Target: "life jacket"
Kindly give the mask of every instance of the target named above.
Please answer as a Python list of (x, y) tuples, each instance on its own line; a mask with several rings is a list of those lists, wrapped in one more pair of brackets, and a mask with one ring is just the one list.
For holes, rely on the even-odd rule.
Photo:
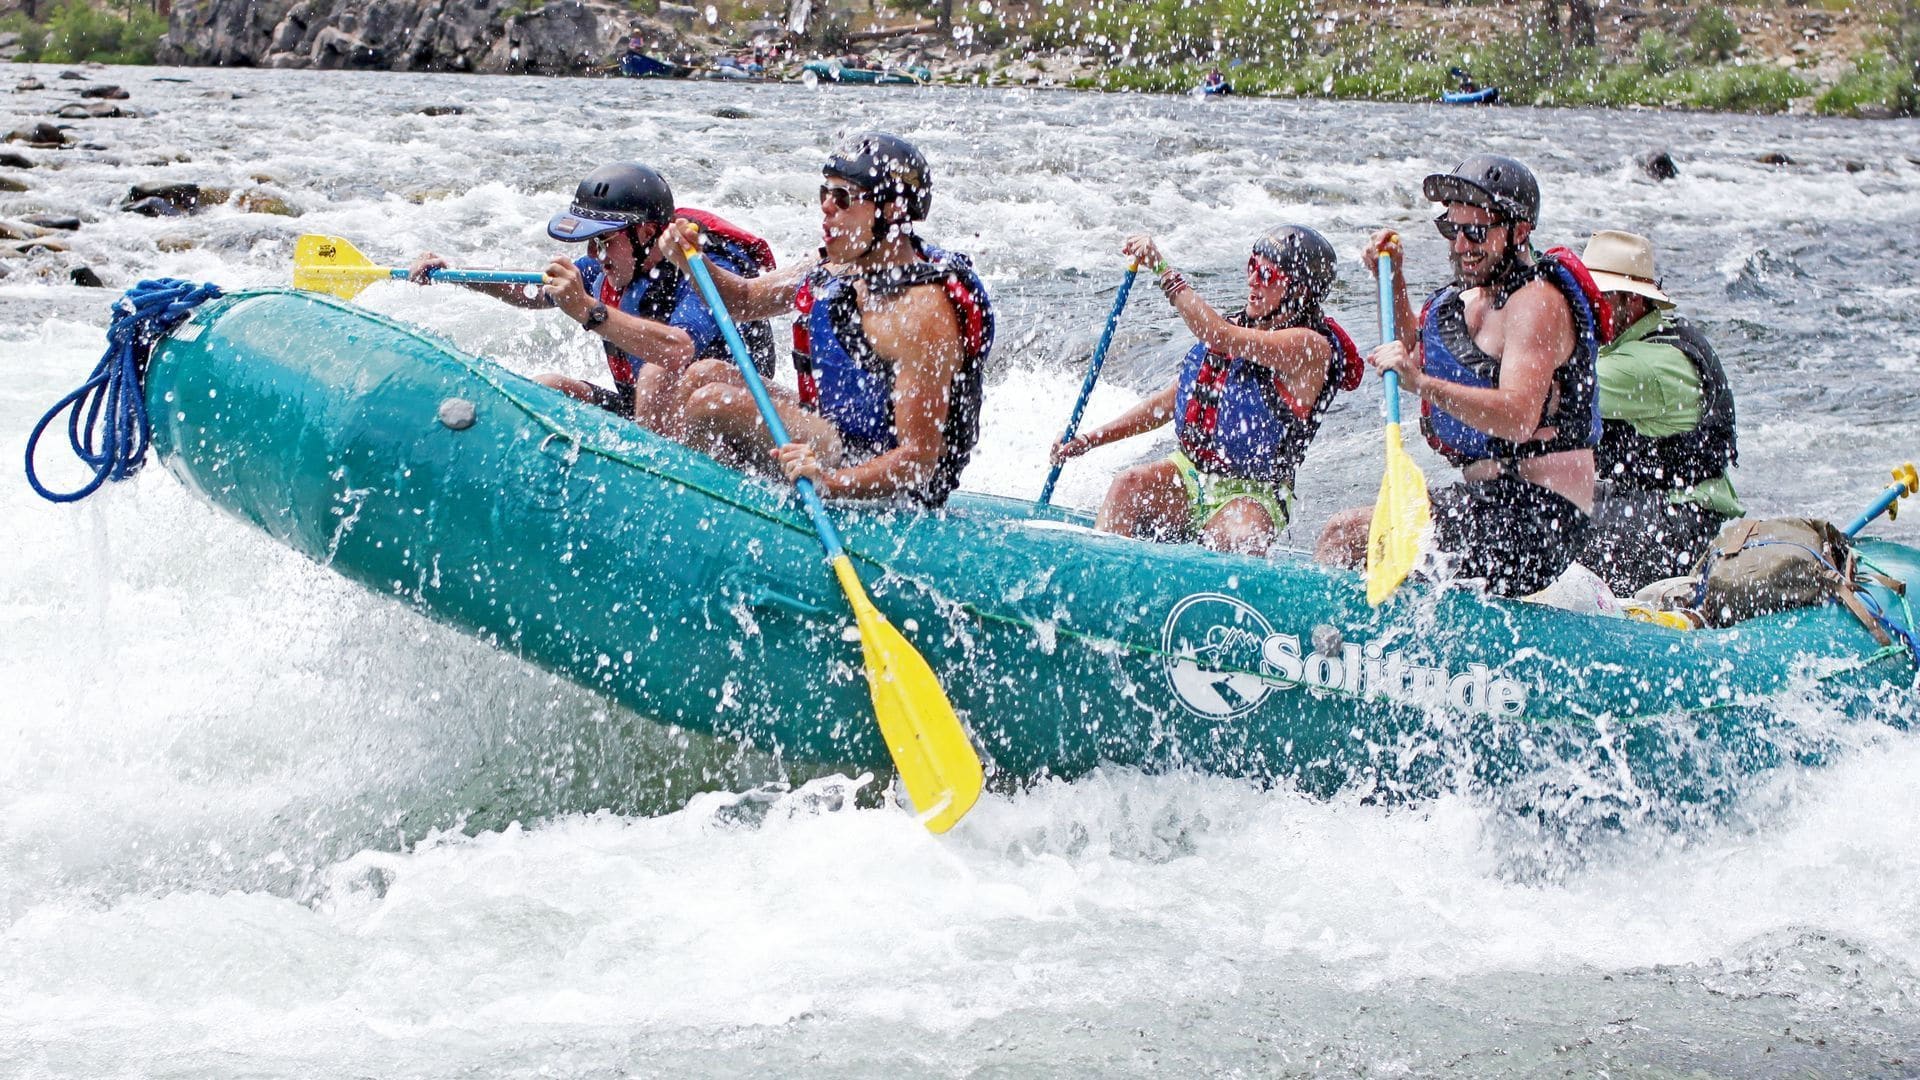
[[(892, 365), (875, 354), (863, 330), (853, 278), (838, 276), (821, 267), (808, 276), (797, 291), (794, 305), (801, 315), (793, 325), (793, 355), (801, 403), (829, 419), (837, 427), (850, 453), (870, 458), (899, 445), (893, 410), (894, 371)], [(866, 279), (870, 292), (884, 296), (924, 284), (940, 284), (958, 319), (964, 361), (951, 389), (944, 436), (944, 451), (933, 475), (913, 497), (926, 506), (939, 506), (954, 489), (978, 439), (984, 364), (992, 348), (995, 324), (990, 297), (967, 257), (916, 240), (923, 261), (875, 273)]]
[(1681, 490), (1722, 475), (1738, 462), (1734, 402), (1723, 367), (1708, 341), (1690, 322), (1678, 316), (1668, 316), (1664, 325), (1641, 340), (1670, 346), (1682, 352), (1697, 371), (1701, 380), (1700, 419), (1691, 431), (1660, 437), (1641, 436), (1627, 420), (1606, 419), (1597, 452), (1598, 475), (1618, 486), (1654, 491)]
[[(1597, 388), (1597, 350), (1611, 333), (1610, 305), (1577, 256), (1567, 248), (1556, 246), (1533, 263), (1516, 265), (1495, 287), (1496, 309), (1521, 287), (1542, 277), (1563, 293), (1573, 314), (1576, 343), (1573, 355), (1554, 372), (1554, 386), (1537, 427), (1552, 427), (1557, 432), (1550, 438), (1513, 442), (1484, 433), (1429, 402), (1422, 402), (1421, 428), (1431, 445), (1457, 467), (1485, 458), (1509, 462), (1598, 445), (1602, 427)], [(1430, 296), (1420, 315), (1423, 373), (1465, 386), (1497, 387), (1502, 360), (1483, 351), (1471, 340), (1459, 287), (1451, 284)]]
[[(1276, 329), (1303, 327), (1321, 332), (1332, 346), (1326, 377), (1316, 398), (1303, 403), (1289, 391), (1282, 376), (1271, 367), (1243, 358), (1222, 356), (1197, 342), (1187, 354), (1180, 369), (1174, 412), (1176, 435), (1185, 454), (1206, 472), (1292, 486), (1296, 470), (1337, 391), (1351, 391), (1360, 385), (1365, 367), (1350, 336), (1332, 319), (1316, 315)], [(1229, 319), (1239, 326), (1253, 325), (1243, 311)]]
[[(624, 291), (614, 289), (603, 269), (588, 285), (607, 306), (652, 321), (669, 324), (685, 290), (694, 287), (671, 262), (664, 260), (646, 274), (639, 275)], [(679, 207), (674, 216), (694, 222), (709, 238), (705, 246), (708, 257), (741, 276), (754, 277), (775, 267), (774, 253), (766, 241), (708, 212)], [(738, 328), (755, 365), (763, 376), (771, 376), (776, 354), (773, 330), (767, 320), (742, 324)], [(641, 362), (610, 342), (603, 342), (608, 368), (617, 386), (629, 392)], [(723, 336), (716, 336), (696, 354), (696, 359), (732, 357)]]

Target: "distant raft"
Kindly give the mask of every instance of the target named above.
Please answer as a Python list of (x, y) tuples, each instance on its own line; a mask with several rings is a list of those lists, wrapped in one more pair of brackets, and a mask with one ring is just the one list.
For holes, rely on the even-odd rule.
[(629, 52), (622, 57), (620, 64), (620, 74), (626, 77), (637, 78), (687, 78), (693, 70), (690, 66), (669, 63), (641, 53)]
[(802, 65), (803, 79), (810, 75), (814, 80), (848, 84), (907, 85), (923, 85), (930, 81), (933, 75), (930, 69), (918, 66), (902, 69), (875, 69), (846, 66), (837, 61), (813, 60)]
[(1448, 104), (1491, 104), (1497, 102), (1500, 94), (1499, 87), (1487, 87), (1469, 91), (1442, 92), (1441, 102)]
[[(1739, 775), (1825, 754), (1832, 724), (1796, 722), (1837, 713), (1909, 723), (1916, 665), (1903, 647), (1883, 647), (1837, 603), (1769, 615), (1723, 630), (1678, 630), (1412, 582), (1379, 608), (1368, 607), (1362, 578), (1289, 551), (1265, 560), (1098, 534), (1081, 513), (963, 492), (940, 513), (834, 507), (850, 552), (876, 603), (925, 654), (1001, 784), (1039, 777), (1077, 777), (1105, 762), (1284, 781), (1316, 794), (1356, 788), (1391, 792), (1552, 776), (1690, 803), (1721, 800)], [(145, 384), (158, 455), (191, 490), (333, 571), (662, 722), (743, 741), (791, 760), (855, 769), (886, 767), (847, 613), (806, 517), (785, 486), (751, 478), (404, 325), (321, 294), (266, 289), (212, 299), (154, 349)], [(1920, 550), (1865, 540), (1858, 550), (1891, 577), (1920, 582)], [(1877, 584), (1874, 602), (1905, 621), (1900, 599)]]

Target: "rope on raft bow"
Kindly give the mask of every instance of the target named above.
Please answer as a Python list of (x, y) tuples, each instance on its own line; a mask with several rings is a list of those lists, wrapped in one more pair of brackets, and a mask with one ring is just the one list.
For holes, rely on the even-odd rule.
[[(152, 346), (191, 314), (197, 305), (222, 294), (218, 286), (175, 279), (142, 280), (113, 304), (114, 318), (108, 329), (108, 347), (87, 381), (52, 407), (33, 428), (26, 445), (25, 468), (27, 481), (41, 497), (57, 503), (78, 501), (100, 488), (107, 480), (125, 480), (141, 468), (153, 431), (144, 400), (143, 377)], [(41, 483), (34, 464), (37, 444), (44, 431), (64, 412), (70, 412), (67, 423), (71, 449), (95, 474), (90, 482), (71, 492), (53, 492)]]

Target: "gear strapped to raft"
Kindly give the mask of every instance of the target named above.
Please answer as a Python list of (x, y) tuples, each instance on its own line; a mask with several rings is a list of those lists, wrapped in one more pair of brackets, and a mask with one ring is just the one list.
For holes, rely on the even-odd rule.
[[(1733, 521), (1724, 526), (1696, 567), (1686, 605), (1699, 612), (1708, 626), (1722, 628), (1759, 616), (1836, 601), (1854, 615), (1882, 647), (1897, 641), (1920, 662), (1920, 650), (1910, 632), (1884, 614), (1862, 583), (1881, 585), (1897, 597), (1905, 597), (1905, 583), (1865, 568), (1847, 534), (1827, 521), (1807, 517)], [(1668, 586), (1666, 599), (1672, 599), (1673, 584)]]
[(1629, 420), (1605, 419), (1595, 459), (1599, 477), (1620, 486), (1658, 492), (1684, 489), (1723, 475), (1738, 463), (1734, 402), (1725, 371), (1710, 344), (1692, 324), (1680, 316), (1668, 314), (1662, 327), (1640, 340), (1675, 348), (1693, 365), (1701, 380), (1699, 420), (1690, 431), (1659, 437), (1641, 436)]
[[(1489, 287), (1497, 311), (1522, 287), (1542, 277), (1563, 293), (1573, 314), (1576, 343), (1572, 358), (1558, 367), (1553, 375), (1555, 391), (1543, 405), (1538, 428), (1554, 428), (1550, 438), (1515, 442), (1488, 435), (1429, 402), (1422, 403), (1421, 428), (1431, 445), (1456, 467), (1489, 458), (1507, 463), (1558, 452), (1596, 447), (1602, 431), (1596, 368), (1598, 346), (1610, 338), (1612, 309), (1576, 254), (1564, 247), (1554, 247), (1531, 264), (1514, 257)], [(1496, 387), (1499, 382), (1501, 359), (1478, 348), (1466, 323), (1462, 291), (1456, 284), (1434, 292), (1424, 305), (1419, 320), (1422, 369), (1426, 375), (1469, 387)]]
[[(47, 500), (63, 504), (85, 498), (107, 482), (127, 479), (140, 469), (151, 441), (152, 427), (145, 403), (143, 380), (153, 346), (205, 301), (222, 295), (218, 286), (175, 279), (142, 280), (114, 303), (107, 348), (87, 381), (53, 406), (31, 430), (25, 450), (25, 475), (33, 490)], [(92, 481), (70, 492), (54, 492), (40, 482), (35, 464), (35, 451), (40, 437), (61, 413), (71, 411), (67, 424), (71, 449), (94, 473)]]
[[(583, 259), (583, 284), (606, 306), (646, 320), (670, 325), (673, 313), (691, 285), (675, 265), (663, 259), (652, 271), (637, 273), (625, 291), (614, 289), (602, 263)], [(709, 212), (680, 207), (673, 216), (696, 223), (706, 244), (708, 258), (740, 276), (752, 278), (776, 267), (774, 253), (765, 240)], [(776, 357), (775, 341), (770, 322), (762, 320), (740, 324), (738, 328), (758, 371), (765, 377), (771, 376)], [(608, 341), (602, 341), (607, 365), (623, 400), (630, 398), (637, 370), (645, 363)], [(695, 359), (731, 358), (724, 338), (716, 333), (697, 353)]]
[(1243, 311), (1227, 318), (1237, 326), (1274, 330), (1305, 328), (1325, 335), (1331, 347), (1325, 381), (1313, 401), (1300, 402), (1287, 388), (1284, 377), (1273, 367), (1242, 358), (1221, 356), (1198, 342), (1188, 351), (1180, 370), (1174, 413), (1177, 439), (1189, 458), (1206, 472), (1292, 487), (1294, 475), (1337, 391), (1355, 390), (1362, 381), (1365, 366), (1350, 336), (1332, 319), (1319, 314), (1299, 316), (1284, 326), (1261, 327)]
[(862, 282), (877, 296), (894, 295), (920, 285), (939, 284), (956, 315), (964, 360), (951, 388), (942, 457), (926, 488), (912, 496), (928, 505), (939, 505), (954, 488), (978, 438), (985, 363), (992, 349), (995, 323), (990, 297), (967, 257), (915, 239), (922, 262), (875, 271), (859, 277), (836, 275), (821, 267), (809, 274), (796, 293), (795, 306), (801, 317), (793, 323), (793, 358), (801, 404), (831, 420), (855, 458), (876, 456), (899, 445), (893, 410), (893, 365), (876, 355), (864, 332), (855, 282)]

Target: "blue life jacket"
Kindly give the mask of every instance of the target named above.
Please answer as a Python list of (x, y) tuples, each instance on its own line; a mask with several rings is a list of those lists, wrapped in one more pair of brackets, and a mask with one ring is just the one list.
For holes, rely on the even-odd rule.
[[(634, 316), (680, 328), (692, 337), (696, 359), (729, 359), (731, 354), (717, 323), (694, 286), (672, 263), (663, 260), (651, 272), (638, 274), (625, 290), (615, 292), (600, 261), (584, 256), (574, 261), (582, 274), (584, 288), (608, 306)], [(771, 249), (758, 237), (711, 214), (680, 207), (675, 216), (697, 222), (705, 235), (704, 253), (711, 262), (739, 276), (753, 277), (776, 266)], [(762, 320), (741, 324), (738, 328), (758, 371), (765, 377), (772, 373), (776, 350), (770, 322)], [(642, 362), (609, 342), (603, 342), (608, 366), (616, 385), (627, 393)]]
[[(1599, 343), (1610, 328), (1602, 319), (1604, 301), (1586, 271), (1570, 251), (1557, 247), (1531, 265), (1522, 265), (1498, 285), (1495, 295), (1496, 307), (1503, 306), (1507, 297), (1534, 279), (1542, 276), (1562, 292), (1572, 310), (1576, 340), (1574, 354), (1553, 374), (1556, 393), (1550, 394), (1537, 427), (1553, 427), (1553, 437), (1514, 442), (1484, 433), (1432, 403), (1423, 401), (1421, 426), (1430, 444), (1456, 466), (1487, 459), (1510, 461), (1597, 446), (1602, 430), (1596, 366)], [(1421, 313), (1421, 349), (1424, 374), (1468, 387), (1497, 387), (1502, 359), (1488, 354), (1475, 345), (1466, 323), (1460, 288), (1451, 285), (1431, 295)]]
[[(797, 293), (795, 303), (802, 316), (793, 324), (794, 360), (802, 403), (832, 421), (854, 458), (870, 458), (899, 445), (893, 407), (894, 366), (875, 354), (863, 330), (853, 279), (832, 274), (823, 267), (810, 274)], [(926, 284), (941, 284), (957, 316), (964, 360), (951, 388), (942, 457), (925, 487), (910, 494), (928, 507), (942, 504), (956, 485), (978, 439), (984, 364), (992, 348), (995, 325), (990, 297), (966, 256), (920, 242), (922, 262), (875, 273), (866, 278), (870, 292), (883, 296)]]
[[(1196, 465), (1209, 473), (1258, 480), (1291, 487), (1296, 470), (1337, 391), (1357, 388), (1365, 367), (1349, 335), (1330, 318), (1318, 317), (1291, 324), (1319, 331), (1329, 340), (1331, 351), (1326, 377), (1316, 398), (1304, 403), (1294, 397), (1275, 368), (1242, 358), (1221, 356), (1196, 342), (1181, 365), (1174, 412), (1176, 434), (1183, 450)], [(1241, 326), (1253, 325), (1243, 312), (1229, 319)]]

